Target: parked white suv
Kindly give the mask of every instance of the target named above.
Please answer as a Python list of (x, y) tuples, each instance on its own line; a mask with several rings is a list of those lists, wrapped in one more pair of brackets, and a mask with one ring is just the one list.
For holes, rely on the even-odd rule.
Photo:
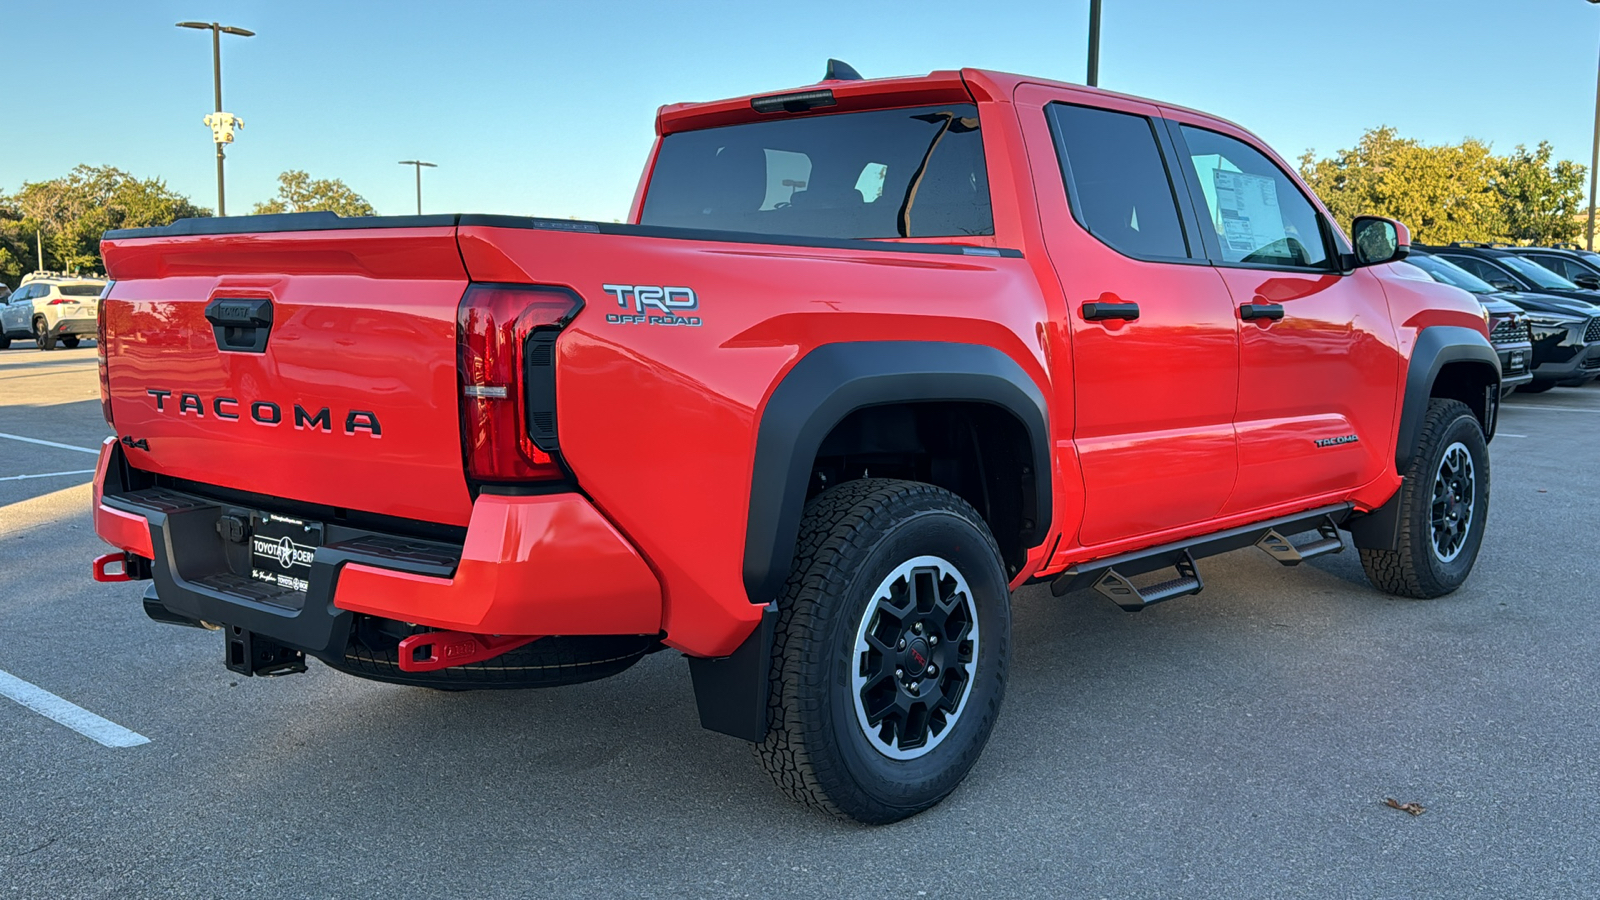
[(53, 350), (58, 341), (69, 349), (76, 348), (82, 336), (94, 336), (97, 329), (98, 300), (107, 283), (104, 279), (53, 273), (34, 273), (25, 277), (18, 289), (0, 304), (0, 349), (6, 349), (13, 339), (34, 338), (39, 350)]

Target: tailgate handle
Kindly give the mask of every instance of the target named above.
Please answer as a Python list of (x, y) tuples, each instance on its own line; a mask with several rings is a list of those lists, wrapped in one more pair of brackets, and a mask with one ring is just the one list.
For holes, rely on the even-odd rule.
[(205, 308), (205, 318), (212, 324), (218, 348), (223, 351), (264, 353), (273, 321), (273, 304), (269, 298), (219, 298), (210, 301)]

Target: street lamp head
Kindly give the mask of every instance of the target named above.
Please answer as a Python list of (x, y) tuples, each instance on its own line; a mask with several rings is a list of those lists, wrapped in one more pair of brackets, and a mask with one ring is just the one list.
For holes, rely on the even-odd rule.
[(222, 32), (229, 34), (247, 37), (255, 36), (255, 33), (249, 30), (230, 26), (220, 28)]
[(419, 166), (426, 167), (438, 167), (434, 163), (417, 160), (404, 160), (398, 162), (398, 164)]
[(176, 23), (177, 27), (200, 29), (204, 29), (209, 30), (213, 26), (209, 23), (189, 21), (185, 22)]

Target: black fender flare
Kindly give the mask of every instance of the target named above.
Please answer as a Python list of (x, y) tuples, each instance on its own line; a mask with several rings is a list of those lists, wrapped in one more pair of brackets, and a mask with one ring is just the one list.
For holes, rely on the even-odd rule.
[(1045, 534), (1051, 521), (1051, 463), (1047, 400), (1035, 382), (1018, 363), (999, 349), (985, 345), (921, 341), (869, 341), (825, 344), (814, 348), (795, 364), (775, 388), (761, 413), (754, 456), (742, 578), (751, 603), (764, 604), (776, 599), (787, 578), (816, 454), (825, 436), (849, 414), (862, 408), (904, 402), (969, 401), (992, 404), (1010, 412), (1026, 428), (1032, 452), (1038, 534)]
[[(1501, 372), (1498, 355), (1483, 334), (1467, 327), (1442, 325), (1424, 328), (1419, 334), (1409, 361), (1401, 401), (1401, 416), (1396, 436), (1395, 460), (1397, 473), (1403, 474), (1408, 469), (1438, 376), (1446, 365), (1459, 362), (1482, 364), (1494, 373), (1493, 383), (1484, 400), (1482, 423), (1486, 438), (1492, 436), (1496, 422)], [(1402, 492), (1398, 490), (1386, 503), (1368, 513), (1352, 517), (1347, 525), (1357, 548), (1395, 550), (1399, 545), (1400, 510), (1399, 503)]]
[[(1403, 473), (1410, 464), (1412, 453), (1426, 414), (1433, 387), (1442, 369), (1448, 364), (1458, 362), (1479, 362), (1493, 371), (1496, 389), (1501, 379), (1499, 356), (1485, 336), (1478, 331), (1460, 326), (1433, 326), (1422, 329), (1416, 341), (1408, 365), (1402, 401), (1402, 411), (1396, 441), (1396, 464), (1398, 472)], [(1486, 406), (1483, 424), (1486, 437), (1492, 435), (1495, 423), (1494, 410)]]

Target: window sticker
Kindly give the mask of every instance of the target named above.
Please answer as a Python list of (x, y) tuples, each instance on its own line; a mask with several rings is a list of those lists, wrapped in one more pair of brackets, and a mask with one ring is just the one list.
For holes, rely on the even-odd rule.
[(1247, 256), (1261, 248), (1287, 239), (1274, 178), (1218, 169), (1213, 171), (1213, 181), (1223, 240), (1228, 249)]

